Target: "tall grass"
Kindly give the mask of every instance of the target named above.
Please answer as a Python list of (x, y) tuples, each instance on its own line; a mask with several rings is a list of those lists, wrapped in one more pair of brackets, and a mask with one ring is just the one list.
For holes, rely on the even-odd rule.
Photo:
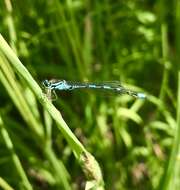
[[(0, 144), (0, 177), (0, 186), (4, 189), (118, 189), (179, 189), (179, 140), (180, 76), (178, 76), (180, 48), (179, 31), (179, 1), (165, 2), (164, 0), (155, 2), (132, 0), (122, 1), (61, 1), (57, 0), (51, 1), (36, 1), (16, 2), (8, 0), (0, 1), (0, 16), (2, 23), (0, 41), (0, 79), (1, 83), (0, 94), (0, 129), (1, 133)], [(59, 94), (57, 102), (50, 102), (43, 92), (41, 86), (41, 81), (45, 79), (57, 78), (78, 81), (120, 81), (127, 87), (146, 92), (147, 100), (137, 100), (127, 96), (102, 96), (95, 93), (76, 92)]]

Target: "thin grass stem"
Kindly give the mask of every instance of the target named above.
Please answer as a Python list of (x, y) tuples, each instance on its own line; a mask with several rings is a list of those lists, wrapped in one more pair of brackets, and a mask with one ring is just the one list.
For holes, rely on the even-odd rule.
[(15, 152), (13, 145), (13, 144), (9, 135), (3, 123), (1, 116), (0, 117), (0, 131), (7, 148), (11, 154), (12, 159), (14, 164), (21, 179), (24, 186), (27, 190), (31, 190), (33, 189), (30, 183), (22, 166), (20, 160)]

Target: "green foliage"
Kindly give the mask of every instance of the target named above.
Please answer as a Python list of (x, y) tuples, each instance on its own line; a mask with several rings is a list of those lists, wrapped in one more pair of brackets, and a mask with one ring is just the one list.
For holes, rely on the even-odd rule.
[[(15, 1), (5, 0), (0, 2), (1, 33), (0, 40), (0, 138), (0, 187), (4, 189), (100, 189), (111, 189), (124, 190), (129, 189), (180, 190), (180, 167), (179, 163), (180, 155), (180, 77), (179, 63), (180, 57), (180, 4), (179, 0), (169, 2), (168, 0), (150, 1), (129, 0), (123, 1), (108, 1), (72, 0), (62, 1), (58, 0), (50, 1)], [(114, 95), (108, 96), (99, 95), (94, 92), (76, 92), (58, 94), (58, 100), (52, 104), (44, 95), (40, 87), (42, 80), (55, 78), (76, 81), (121, 81), (123, 85), (147, 93), (147, 100), (137, 100), (131, 97)], [(6, 40), (15, 53), (15, 55), (6, 43)]]

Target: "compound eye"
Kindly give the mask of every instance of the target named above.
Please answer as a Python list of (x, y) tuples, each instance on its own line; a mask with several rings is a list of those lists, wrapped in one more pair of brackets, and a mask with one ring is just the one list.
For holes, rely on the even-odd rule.
[(51, 84), (47, 79), (42, 82), (43, 86), (45, 86), (47, 89)]

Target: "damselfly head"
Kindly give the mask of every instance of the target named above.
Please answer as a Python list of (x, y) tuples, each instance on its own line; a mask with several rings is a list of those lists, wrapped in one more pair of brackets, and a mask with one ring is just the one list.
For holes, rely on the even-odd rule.
[(51, 86), (51, 82), (46, 79), (46, 81), (45, 79), (42, 83), (45, 88), (49, 88)]

